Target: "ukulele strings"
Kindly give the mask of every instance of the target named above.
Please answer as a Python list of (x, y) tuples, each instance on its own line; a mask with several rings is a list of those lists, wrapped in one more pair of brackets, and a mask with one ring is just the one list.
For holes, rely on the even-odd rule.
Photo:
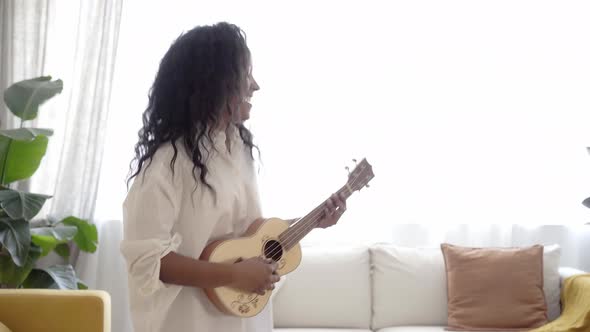
[[(302, 234), (312, 229), (319, 220), (319, 218), (324, 211), (325, 205), (325, 201), (321, 206), (315, 209), (309, 215), (303, 218), (310, 218), (307, 220), (302, 220), (303, 225), (301, 231), (290, 234), (282, 241), (284, 243), (274, 243), (271, 248), (276, 248), (271, 253), (270, 257), (273, 257), (276, 253), (280, 252), (282, 246), (288, 247), (297, 242), (297, 237)], [(361, 175), (354, 175), (352, 182), (352, 187), (348, 182), (344, 189), (348, 189), (351, 196), (353, 192), (352, 188), (356, 183)]]
[[(282, 242), (278, 242), (273, 243), (269, 249), (270, 254), (263, 254), (268, 258), (272, 258), (276, 254), (280, 253), (283, 247), (288, 247), (296, 242), (298, 236), (312, 229), (319, 220), (319, 218), (324, 212), (324, 208), (320, 209), (319, 207), (313, 210), (315, 211), (303, 218), (309, 218), (301, 221), (301, 227), (293, 232), (289, 232), (285, 238)], [(322, 207), (326, 204), (324, 202), (321, 207)]]
[(315, 227), (316, 224), (320, 219), (325, 212), (325, 202), (319, 207), (317, 208), (311, 213), (308, 216), (304, 217), (306, 219), (301, 221), (301, 228), (296, 229), (292, 232), (288, 233), (286, 238), (282, 242), (276, 243), (278, 242), (273, 243), (269, 250), (272, 250), (270, 254), (265, 256), (273, 258), (272, 257), (276, 254), (280, 252), (283, 247), (289, 247), (298, 241), (297, 238), (302, 234), (306, 233)]
[[(299, 235), (309, 232), (316, 224), (320, 219), (320, 218), (325, 212), (325, 207), (326, 203), (324, 201), (320, 206), (316, 208), (307, 216), (301, 219), (308, 218), (308, 219), (302, 221), (302, 229), (291, 234), (290, 232), (287, 236), (282, 242), (284, 243), (277, 242), (273, 243), (269, 249), (271, 250), (270, 255), (263, 254), (268, 258), (268, 257), (272, 258), (273, 256), (281, 251), (282, 247), (288, 247), (297, 242), (297, 239)], [(361, 175), (355, 175), (352, 182), (352, 187), (347, 181), (346, 187), (342, 188), (348, 190), (351, 196), (353, 192), (351, 188), (352, 188), (360, 176)], [(339, 193), (342, 189), (338, 191)]]

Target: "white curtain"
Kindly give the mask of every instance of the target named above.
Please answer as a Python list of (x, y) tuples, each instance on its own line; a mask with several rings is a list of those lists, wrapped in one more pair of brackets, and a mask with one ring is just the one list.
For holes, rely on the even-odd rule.
[[(48, 29), (53, 2), (49, 0), (27, 0), (23, 1), (13, 0), (2, 0), (0, 6), (0, 92), (2, 92), (12, 84), (18, 81), (43, 75), (46, 64), (46, 53)], [(21, 120), (13, 116), (2, 100), (0, 104), (0, 129), (18, 128), (21, 124)], [(13, 188), (20, 190), (29, 190), (29, 181), (24, 180), (16, 183)], [(33, 126), (37, 125), (37, 120), (27, 122), (26, 126)]]
[(122, 0), (95, 0), (76, 2), (58, 2), (55, 6), (55, 12), (47, 52), (48, 61), (45, 72), (64, 80), (64, 92), (39, 113), (38, 123), (42, 126), (54, 129), (54, 135), (51, 139), (47, 153), (39, 170), (31, 182), (31, 191), (50, 193), (55, 196), (46, 204), (42, 213), (48, 213), (59, 218), (69, 215), (93, 219), (103, 153), (115, 61), (116, 57), (122, 8)]
[[(28, 78), (39, 76), (44, 72), (50, 7), (52, 1), (46, 0), (42, 1), (2, 0), (0, 4), (0, 57), (0, 93), (13, 83)], [(3, 102), (0, 102), (0, 127), (4, 129), (20, 127), (20, 120), (10, 113)]]
[[(93, 217), (101, 167), (109, 108), (122, 8), (122, 0), (67, 2), (28, 0), (23, 1), (3, 0), (0, 5), (0, 92), (16, 81), (43, 75), (49, 75), (65, 80), (62, 94), (43, 105), (36, 120), (28, 122), (25, 126), (35, 126), (54, 129), (54, 134), (50, 140), (47, 153), (37, 173), (29, 180), (19, 184), (18, 188), (53, 195), (39, 215), (51, 214), (60, 217), (71, 215), (89, 219)], [(2, 101), (0, 108), (0, 120), (3, 128), (13, 128), (20, 125), (20, 120), (10, 114)]]

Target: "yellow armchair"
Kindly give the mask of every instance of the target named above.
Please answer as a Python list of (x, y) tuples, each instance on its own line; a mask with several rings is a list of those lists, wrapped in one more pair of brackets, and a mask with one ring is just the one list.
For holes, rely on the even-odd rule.
[(81, 332), (110, 332), (111, 322), (111, 304), (109, 294), (103, 291), (89, 290), (60, 290), (38, 289), (0, 289), (0, 321), (13, 332)]

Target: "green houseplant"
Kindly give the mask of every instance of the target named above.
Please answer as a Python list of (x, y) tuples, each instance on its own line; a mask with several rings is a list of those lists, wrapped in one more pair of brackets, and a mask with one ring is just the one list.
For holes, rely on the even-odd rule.
[[(86, 289), (85, 285), (78, 279), (72, 266), (67, 263), (70, 255), (70, 245), (73, 241), (81, 251), (95, 252), (98, 241), (97, 227), (84, 220), (71, 216), (61, 220), (55, 220), (51, 218), (33, 220), (50, 196), (11, 189), (11, 183), (31, 177), (38, 168), (46, 152), (49, 139), (53, 132), (49, 129), (31, 128), (24, 127), (24, 123), (37, 117), (39, 106), (62, 91), (64, 83), (60, 80), (52, 80), (50, 76), (45, 76), (22, 81), (11, 85), (4, 93), (4, 101), (10, 111), (22, 121), (19, 129), (0, 130), (0, 288), (37, 288)], [(64, 264), (53, 265), (47, 268), (36, 268), (36, 262), (53, 251), (63, 258)]]

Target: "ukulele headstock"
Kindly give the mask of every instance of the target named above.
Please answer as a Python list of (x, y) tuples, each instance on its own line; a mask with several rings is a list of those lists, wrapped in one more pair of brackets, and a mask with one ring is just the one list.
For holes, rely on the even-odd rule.
[[(364, 157), (355, 167), (351, 172), (347, 166), (346, 168), (349, 172), (347, 183), (347, 186), (353, 191), (359, 191), (365, 187), (369, 187), (368, 183), (374, 176), (373, 172), (372, 167)], [(356, 164), (357, 161), (354, 158), (353, 160)]]

